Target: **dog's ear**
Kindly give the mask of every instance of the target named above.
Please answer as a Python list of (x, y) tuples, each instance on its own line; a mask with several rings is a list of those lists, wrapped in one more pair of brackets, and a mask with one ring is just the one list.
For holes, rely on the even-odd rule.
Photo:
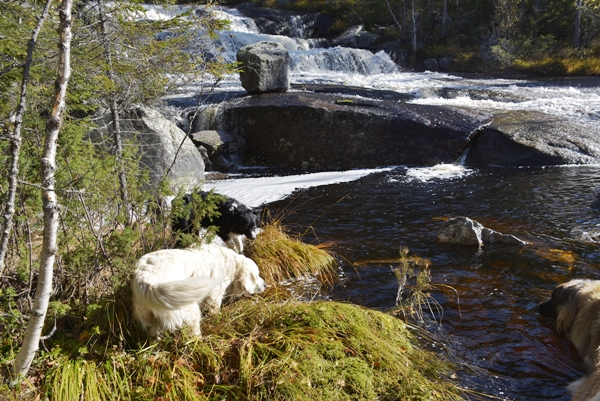
[(578, 296), (581, 290), (584, 286), (586, 282), (582, 280), (575, 280), (557, 286), (553, 292), (551, 301), (553, 302), (556, 312), (556, 318), (557, 330), (568, 335), (577, 316), (579, 303)]

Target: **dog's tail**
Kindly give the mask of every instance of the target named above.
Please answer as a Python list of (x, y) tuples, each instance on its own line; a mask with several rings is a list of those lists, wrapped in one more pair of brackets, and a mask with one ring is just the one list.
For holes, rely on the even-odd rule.
[(217, 284), (214, 279), (207, 277), (192, 277), (187, 279), (151, 285), (143, 285), (137, 288), (133, 287), (134, 297), (135, 301), (137, 297), (138, 302), (147, 306), (156, 311), (162, 311), (166, 312), (178, 309), (194, 303), (199, 303), (206, 298)]

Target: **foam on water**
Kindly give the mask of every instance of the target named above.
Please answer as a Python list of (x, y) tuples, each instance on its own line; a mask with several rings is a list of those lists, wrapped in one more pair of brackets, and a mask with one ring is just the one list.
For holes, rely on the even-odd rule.
[(436, 179), (441, 179), (445, 180), (465, 177), (473, 173), (474, 171), (463, 166), (454, 164), (440, 164), (430, 167), (409, 168), (406, 172), (407, 181), (414, 181), (427, 182)]

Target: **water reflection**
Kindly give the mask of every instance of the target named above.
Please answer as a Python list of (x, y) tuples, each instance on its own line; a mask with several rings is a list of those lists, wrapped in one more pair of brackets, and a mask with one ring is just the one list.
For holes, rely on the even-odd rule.
[[(518, 400), (569, 400), (565, 387), (569, 382), (582, 375), (580, 361), (575, 351), (565, 339), (555, 333), (553, 323), (537, 316), (537, 304), (549, 295), (555, 285), (575, 277), (600, 278), (597, 241), (600, 231), (600, 213), (589, 208), (600, 182), (599, 166), (569, 166), (563, 167), (509, 169), (485, 168), (451, 179), (416, 180), (403, 168), (372, 175), (354, 182), (302, 190), (291, 198), (272, 205), (273, 210), (290, 210), (284, 222), (292, 227), (312, 226), (320, 241), (334, 243), (339, 254), (345, 258), (344, 267), (347, 280), (333, 290), (332, 298), (386, 310), (394, 306), (397, 290), (396, 279), (388, 263), (377, 264), (372, 261), (396, 258), (401, 247), (408, 247), (411, 253), (431, 260), (432, 282), (453, 287), (440, 287), (433, 295), (443, 309), (442, 324), (428, 325), (444, 353), (463, 365), (459, 378), (464, 386), (502, 398)], [(531, 243), (525, 247), (486, 246), (482, 250), (438, 244), (437, 232), (445, 217), (467, 216), (495, 230), (514, 235)]]

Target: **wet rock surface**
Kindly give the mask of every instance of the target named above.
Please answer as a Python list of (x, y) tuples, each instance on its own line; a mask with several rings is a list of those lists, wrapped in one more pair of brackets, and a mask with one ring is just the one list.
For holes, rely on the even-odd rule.
[(222, 105), (221, 129), (244, 139), (246, 144), (244, 162), (249, 165), (281, 166), (332, 169), (365, 168), (386, 165), (429, 165), (454, 162), (460, 156), (473, 134), (491, 122), (491, 115), (445, 107), (428, 106), (324, 94), (293, 92), (282, 94), (264, 94), (237, 99)]
[(600, 162), (600, 128), (596, 125), (583, 125), (539, 112), (525, 111), (510, 111), (496, 114), (492, 123), (483, 130), (474, 141), (465, 161), (468, 165), (531, 166), (569, 164), (591, 164)]

